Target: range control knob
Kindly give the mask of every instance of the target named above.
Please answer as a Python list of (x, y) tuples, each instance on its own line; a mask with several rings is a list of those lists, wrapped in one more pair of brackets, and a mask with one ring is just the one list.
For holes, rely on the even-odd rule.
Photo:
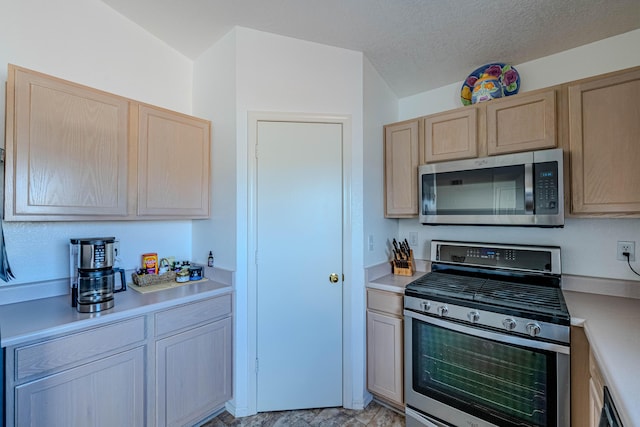
[(428, 301), (421, 301), (420, 304), (421, 310), (424, 311), (429, 311), (431, 307), (431, 303)]
[(539, 335), (541, 331), (541, 328), (539, 324), (535, 323), (528, 323), (526, 326), (526, 330), (529, 335), (533, 337), (535, 337)]
[(439, 315), (439, 316), (443, 317), (447, 315), (448, 313), (448, 307), (445, 305), (440, 305), (439, 307), (438, 305), (437, 311)]
[(467, 316), (470, 322), (475, 323), (479, 321), (480, 316), (479, 312), (474, 310), (468, 313)]
[(505, 328), (506, 329), (510, 331), (516, 328), (516, 322), (514, 319), (510, 318), (505, 318), (502, 322), (502, 323)]

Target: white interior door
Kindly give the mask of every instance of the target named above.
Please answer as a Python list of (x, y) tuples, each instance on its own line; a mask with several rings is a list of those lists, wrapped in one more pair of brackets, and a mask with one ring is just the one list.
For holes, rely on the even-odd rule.
[[(342, 188), (342, 124), (326, 123), (259, 121), (257, 131), (256, 247), (257, 311), (257, 411), (266, 411), (321, 407), (342, 406), (342, 227), (343, 223)], [(337, 274), (338, 283), (331, 283), (330, 274)]]

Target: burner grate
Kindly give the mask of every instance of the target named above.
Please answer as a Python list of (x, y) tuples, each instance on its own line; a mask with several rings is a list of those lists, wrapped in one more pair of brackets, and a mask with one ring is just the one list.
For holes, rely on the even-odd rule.
[(460, 276), (435, 272), (431, 272), (411, 284), (413, 290), (426, 295), (431, 295), (435, 294), (469, 300), (473, 300), (475, 295), (480, 289), (485, 280), (480, 278)]
[(529, 311), (542, 312), (553, 314), (560, 313), (564, 311), (563, 299), (560, 293), (561, 289), (551, 287), (520, 284), (489, 279), (483, 285), (480, 291), (475, 296), (476, 301), (509, 307), (525, 309)]
[(521, 283), (476, 277), (436, 272), (431, 272), (410, 284), (407, 288), (426, 298), (437, 296), (445, 297), (455, 300), (467, 300), (494, 306), (520, 310), (532, 313), (548, 314), (552, 316), (566, 314), (566, 308), (560, 288), (526, 283)]

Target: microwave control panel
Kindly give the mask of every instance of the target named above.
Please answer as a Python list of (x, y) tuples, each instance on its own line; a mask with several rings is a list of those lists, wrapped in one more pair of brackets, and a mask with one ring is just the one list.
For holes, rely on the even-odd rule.
[(558, 166), (557, 162), (534, 163), (534, 184), (535, 214), (557, 214), (559, 209), (558, 192), (562, 190), (558, 188)]

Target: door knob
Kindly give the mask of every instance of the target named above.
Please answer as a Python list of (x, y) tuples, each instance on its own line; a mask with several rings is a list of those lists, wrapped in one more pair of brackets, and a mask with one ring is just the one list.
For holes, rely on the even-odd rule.
[(338, 274), (334, 273), (332, 273), (331, 275), (330, 273), (329, 280), (330, 282), (335, 284), (336, 283), (339, 281), (339, 277)]

